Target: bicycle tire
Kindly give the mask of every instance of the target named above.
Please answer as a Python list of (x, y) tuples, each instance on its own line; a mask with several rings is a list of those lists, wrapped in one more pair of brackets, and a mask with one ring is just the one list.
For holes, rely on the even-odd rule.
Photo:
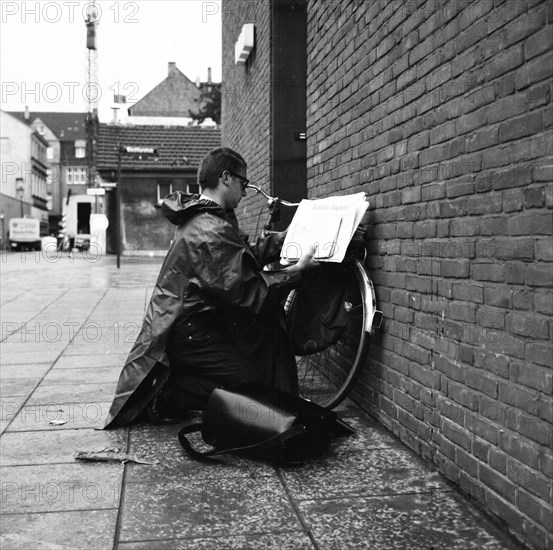
[[(347, 325), (340, 337), (335, 343), (321, 350), (296, 356), (300, 395), (326, 408), (333, 408), (344, 400), (355, 383), (363, 367), (370, 344), (370, 336), (376, 312), (376, 303), (372, 282), (364, 265), (358, 259), (341, 263), (347, 282), (346, 290), (343, 296), (343, 305), (347, 313)], [(292, 311), (300, 289), (292, 291), (285, 302), (285, 310), (287, 314)], [(326, 266), (321, 266), (318, 270), (324, 270)]]

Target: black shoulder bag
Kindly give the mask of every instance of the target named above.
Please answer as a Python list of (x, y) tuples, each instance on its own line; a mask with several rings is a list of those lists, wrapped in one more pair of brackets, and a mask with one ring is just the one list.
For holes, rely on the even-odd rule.
[[(238, 453), (249, 457), (274, 461), (286, 464), (296, 464), (316, 455), (328, 448), (332, 436), (350, 434), (355, 431), (339, 418), (336, 413), (298, 396), (287, 393), (262, 384), (246, 384), (230, 389), (216, 389), (211, 393), (201, 422), (183, 427), (178, 434), (179, 441), (190, 456), (202, 460), (225, 453)], [(193, 448), (185, 434), (200, 431), (204, 442), (214, 447), (212, 450), (201, 452)]]

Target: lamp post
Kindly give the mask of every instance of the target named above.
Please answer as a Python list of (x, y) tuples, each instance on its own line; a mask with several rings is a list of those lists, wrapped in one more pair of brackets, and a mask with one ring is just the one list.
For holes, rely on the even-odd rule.
[(25, 188), (24, 186), (23, 179), (21, 178), (17, 178), (16, 181), (16, 195), (20, 202), (20, 216), (22, 219), (24, 214), (23, 207), (23, 200)]
[(122, 155), (129, 156), (137, 160), (153, 158), (157, 161), (159, 157), (158, 149), (149, 147), (122, 146), (119, 142), (118, 146), (117, 169), (116, 202), (116, 265), (118, 269), (120, 268), (121, 246), (121, 241), (122, 201), (122, 181), (121, 177), (122, 167)]

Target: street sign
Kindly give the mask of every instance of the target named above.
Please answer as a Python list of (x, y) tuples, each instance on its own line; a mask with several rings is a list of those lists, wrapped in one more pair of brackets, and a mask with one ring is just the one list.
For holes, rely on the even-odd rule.
[(105, 195), (105, 191), (106, 192), (104, 188), (87, 188), (87, 195), (91, 195), (95, 196), (100, 195)]

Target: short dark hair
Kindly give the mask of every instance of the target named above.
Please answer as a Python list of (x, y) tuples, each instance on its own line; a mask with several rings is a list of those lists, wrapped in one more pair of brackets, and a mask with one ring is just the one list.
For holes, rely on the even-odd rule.
[(243, 157), (235, 151), (226, 147), (221, 147), (211, 150), (201, 161), (197, 173), (197, 180), (202, 189), (207, 188), (216, 188), (220, 177), (223, 171), (227, 170), (232, 172), (236, 172), (247, 165)]

